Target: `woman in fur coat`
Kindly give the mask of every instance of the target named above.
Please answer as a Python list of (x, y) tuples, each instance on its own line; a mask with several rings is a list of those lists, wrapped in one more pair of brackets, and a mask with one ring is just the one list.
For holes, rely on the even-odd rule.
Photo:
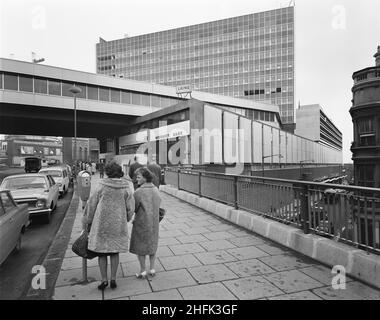
[(154, 277), (155, 273), (154, 265), (158, 246), (159, 230), (159, 211), (161, 200), (157, 187), (152, 183), (153, 175), (147, 168), (139, 168), (136, 172), (136, 177), (139, 188), (134, 192), (135, 206), (135, 217), (134, 217), (130, 243), (130, 252), (138, 255), (138, 259), (140, 264), (140, 273), (135, 276), (139, 278), (145, 278), (147, 274), (145, 264), (146, 256), (149, 255), (150, 263), (150, 275)]
[(116, 288), (116, 276), (119, 263), (119, 253), (128, 252), (128, 233), (127, 222), (131, 220), (135, 208), (134, 203), (133, 192), (128, 181), (122, 178), (123, 174), (121, 166), (115, 162), (111, 162), (105, 166), (105, 171), (108, 178), (100, 180), (98, 189), (93, 192), (86, 205), (82, 222), (85, 231), (91, 224), (88, 239), (88, 250), (97, 254), (102, 281), (98, 288), (103, 291), (108, 285), (107, 270), (107, 256), (110, 256), (111, 264), (111, 288)]

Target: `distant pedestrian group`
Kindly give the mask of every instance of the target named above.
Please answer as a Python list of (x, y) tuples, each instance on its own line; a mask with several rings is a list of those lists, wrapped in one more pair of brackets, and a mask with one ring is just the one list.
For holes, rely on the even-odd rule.
[[(161, 168), (157, 163), (151, 163), (145, 167), (139, 163), (137, 157), (130, 167), (128, 176), (124, 176), (121, 166), (113, 160), (104, 166), (98, 165), (101, 179), (98, 187), (92, 194), (87, 202), (82, 220), (84, 232), (88, 232), (88, 250), (93, 256), (97, 256), (101, 275), (101, 282), (97, 288), (102, 291), (108, 286), (107, 265), (107, 257), (110, 256), (111, 271), (110, 286), (113, 289), (117, 287), (116, 278), (119, 262), (119, 253), (130, 252), (137, 255), (140, 266), (140, 270), (136, 274), (136, 278), (143, 279), (149, 276), (155, 276), (155, 262), (159, 236), (159, 220), (161, 200), (158, 188), (160, 184)], [(128, 222), (132, 223), (130, 243), (128, 233)], [(146, 256), (149, 256), (149, 269), (146, 268)], [(104, 171), (107, 177), (103, 178)]]

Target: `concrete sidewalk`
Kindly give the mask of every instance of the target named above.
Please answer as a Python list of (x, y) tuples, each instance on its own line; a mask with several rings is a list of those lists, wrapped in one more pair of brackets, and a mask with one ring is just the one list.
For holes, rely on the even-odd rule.
[[(156, 277), (142, 280), (138, 279), (133, 275), (139, 270), (137, 257), (131, 253), (120, 254), (120, 267), (118, 271), (117, 287), (114, 291), (108, 287), (103, 293), (96, 288), (101, 278), (96, 258), (88, 261), (88, 278), (91, 283), (84, 285), (78, 284), (82, 277), (82, 259), (71, 252), (71, 245), (77, 238), (81, 231), (82, 208), (79, 204), (70, 240), (55, 287), (54, 299), (114, 299), (193, 300), (275, 299), (318, 299), (380, 299), (380, 292), (348, 277), (345, 290), (334, 290), (331, 286), (332, 277), (331, 270), (317, 262), (288, 249), (281, 247), (273, 242), (245, 230), (209, 213), (162, 192), (163, 207), (167, 210), (166, 216), (160, 224), (160, 236), (156, 267)], [(96, 188), (100, 177), (96, 174), (92, 180), (92, 191)]]

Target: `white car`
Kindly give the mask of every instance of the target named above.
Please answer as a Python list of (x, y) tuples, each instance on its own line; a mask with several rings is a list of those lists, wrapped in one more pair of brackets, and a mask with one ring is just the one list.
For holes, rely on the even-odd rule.
[(59, 188), (59, 192), (61, 196), (63, 196), (68, 192), (70, 181), (70, 177), (67, 170), (66, 166), (54, 166), (50, 167), (44, 168), (39, 171), (39, 173), (48, 175), (52, 176), (56, 183), (58, 184)]
[(22, 235), (29, 224), (29, 219), (28, 206), (24, 204), (17, 205), (13, 198), (8, 190), (0, 191), (0, 265), (2, 264), (13, 250), (19, 251), (21, 248)]
[(28, 204), (29, 219), (39, 216), (43, 216), (46, 224), (50, 223), (51, 214), (56, 208), (58, 203), (59, 189), (53, 178), (49, 175), (36, 173), (38, 174), (26, 174), (7, 176), (2, 182), (0, 186), (0, 190), (9, 190), (16, 204)]

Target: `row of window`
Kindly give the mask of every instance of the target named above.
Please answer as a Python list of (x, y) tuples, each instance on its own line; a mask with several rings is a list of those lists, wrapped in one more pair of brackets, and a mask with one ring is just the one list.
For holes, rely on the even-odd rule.
[(229, 62), (238, 62), (240, 61), (260, 63), (260, 59), (275, 58), (279, 59), (294, 54), (293, 43), (289, 43), (281, 48), (272, 48), (269, 46), (263, 50), (258, 49), (254, 50), (237, 49), (232, 51), (212, 50), (206, 51), (178, 53), (170, 52), (170, 51), (160, 54), (156, 54), (152, 56), (135, 56), (128, 58), (118, 58), (111, 61), (97, 62), (98, 66), (117, 65), (135, 66), (140, 65), (149, 65), (157, 63), (169, 63), (175, 61), (178, 63), (189, 63), (198, 61), (204, 63), (209, 62), (207, 63), (221, 64)]
[(21, 145), (19, 148), (19, 156), (33, 155), (37, 155), (56, 156), (61, 156), (62, 152), (61, 148), (38, 147), (32, 146), (27, 146)]
[[(109, 102), (159, 107), (166, 107), (178, 103), (179, 99), (135, 92), (86, 84), (76, 83), (74, 85), (82, 90), (77, 96), (79, 98)], [(75, 83), (63, 81), (18, 74), (8, 73), (0, 73), (0, 89), (3, 89), (44, 94), (72, 97), (73, 95), (69, 90)]]
[(187, 44), (192, 44), (210, 41), (218, 41), (241, 38), (256, 35), (271, 34), (283, 31), (293, 30), (294, 24), (293, 19), (288, 19), (281, 21), (276, 21), (276, 25), (272, 22), (266, 23), (263, 21), (257, 25), (251, 24), (252, 25), (241, 23), (235, 26), (223, 25), (219, 27), (207, 28), (200, 26), (198, 30), (191, 30), (191, 26), (186, 28), (188, 29), (181, 32), (176, 29), (127, 38), (120, 39), (108, 42), (101, 42), (97, 44), (100, 47), (108, 47), (115, 48), (129, 45), (134, 47), (138, 44), (142, 45), (146, 45), (147, 43), (161, 45), (165, 42), (179, 42)]
[(269, 35), (269, 34), (247, 38), (229, 39), (217, 42), (205, 41), (198, 44), (187, 43), (187, 45), (182, 42), (176, 44), (166, 45), (154, 46), (148, 43), (144, 49), (136, 49), (136, 45), (130, 48), (125, 47), (121, 52), (107, 48), (101, 51), (112, 52), (112, 54), (103, 53), (98, 55), (98, 61), (108, 61), (120, 58), (130, 58), (135, 56), (148, 55), (146, 56), (161, 54), (159, 55), (175, 54), (177, 53), (183, 55), (186, 53), (199, 52), (206, 51), (204, 52), (221, 51), (231, 51), (241, 49), (257, 49), (259, 51), (264, 51), (266, 46), (273, 46), (272, 49), (276, 48), (287, 47), (289, 43), (292, 46), (294, 42), (293, 33), (292, 31), (285, 31), (281, 33)]

